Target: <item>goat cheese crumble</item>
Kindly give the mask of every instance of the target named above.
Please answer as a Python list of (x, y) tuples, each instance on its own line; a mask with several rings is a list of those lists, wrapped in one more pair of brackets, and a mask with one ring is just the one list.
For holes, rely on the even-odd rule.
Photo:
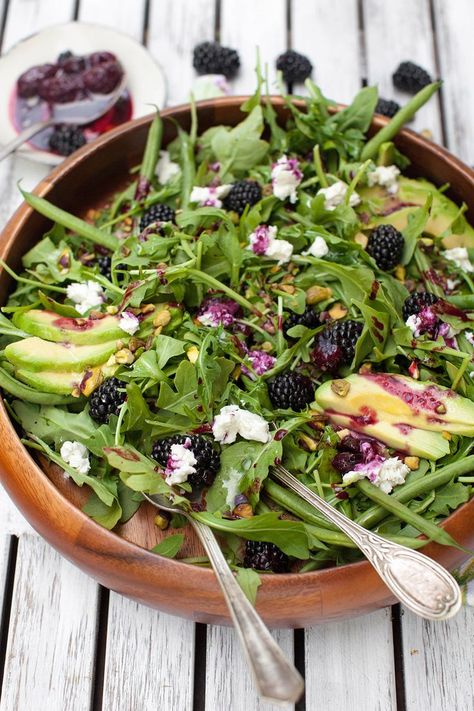
[(65, 462), (71, 467), (76, 470), (81, 474), (86, 474), (89, 472), (90, 468), (89, 454), (87, 448), (82, 444), (76, 441), (65, 441), (62, 445), (60, 451), (60, 455)]
[(270, 437), (268, 424), (263, 417), (234, 405), (229, 405), (222, 408), (219, 414), (215, 417), (212, 429), (215, 440), (222, 444), (230, 444), (236, 441), (237, 435), (239, 435), (245, 439), (264, 443), (268, 442)]
[(453, 247), (455, 248), (448, 249), (443, 252), (443, 256), (447, 259), (454, 262), (455, 265), (466, 272), (470, 272), (474, 271), (474, 268), (469, 258), (467, 248), (463, 247)]
[(166, 150), (160, 150), (159, 157), (156, 168), (156, 174), (159, 182), (162, 186), (167, 183), (176, 175), (180, 172), (180, 168), (178, 164), (170, 160), (170, 153)]
[(289, 199), (291, 203), (295, 203), (297, 199), (297, 188), (303, 179), (303, 174), (299, 167), (299, 161), (294, 158), (288, 158), (285, 154), (277, 162), (273, 164), (271, 173), (273, 193), (278, 199), (283, 200)]
[(279, 265), (288, 262), (291, 258), (293, 251), (293, 245), (286, 240), (280, 239), (276, 239), (277, 231), (277, 227), (270, 225), (260, 225), (249, 235), (249, 246), (246, 248), (258, 255), (262, 255), (277, 260)]
[(223, 204), (222, 199), (226, 197), (230, 191), (232, 186), (229, 184), (225, 185), (202, 187), (198, 186), (194, 186), (191, 192), (190, 198), (190, 202), (199, 204), (199, 206), (204, 206), (221, 208)]
[(329, 250), (328, 246), (326, 242), (323, 237), (317, 236), (313, 242), (310, 246), (303, 254), (312, 256), (316, 258), (322, 258), (328, 254)]
[(409, 467), (397, 457), (392, 457), (384, 460), (380, 455), (376, 455), (372, 460), (356, 465), (354, 469), (343, 475), (343, 483), (347, 485), (354, 483), (364, 478), (368, 478), (371, 483), (378, 487), (385, 493), (389, 494), (395, 486), (403, 484), (407, 475), (410, 471)]
[(196, 472), (195, 466), (197, 462), (196, 458), (193, 452), (190, 448), (191, 441), (188, 437), (183, 444), (173, 444), (170, 449), (170, 453), (165, 470), (165, 480), (168, 485), (172, 485), (184, 483), (190, 475)]
[(122, 330), (130, 335), (134, 335), (139, 328), (140, 324), (139, 319), (135, 315), (128, 311), (124, 311), (121, 315), (119, 322), (119, 326)]
[[(324, 205), (325, 210), (330, 211), (335, 210), (337, 206), (343, 203), (349, 186), (342, 181), (337, 181), (327, 188), (321, 188), (316, 195), (323, 195), (325, 200)], [(361, 199), (357, 192), (353, 191), (350, 196), (349, 201), (349, 206), (354, 207), (358, 205), (361, 201)]]
[(67, 297), (74, 302), (76, 310), (82, 315), (92, 308), (100, 306), (105, 300), (104, 294), (102, 286), (93, 280), (90, 280), (84, 283), (72, 283), (67, 286)]
[(400, 171), (397, 166), (393, 165), (388, 166), (379, 166), (373, 171), (367, 174), (369, 188), (375, 185), (379, 185), (386, 188), (387, 192), (392, 195), (396, 194), (398, 191), (398, 176), (400, 175)]

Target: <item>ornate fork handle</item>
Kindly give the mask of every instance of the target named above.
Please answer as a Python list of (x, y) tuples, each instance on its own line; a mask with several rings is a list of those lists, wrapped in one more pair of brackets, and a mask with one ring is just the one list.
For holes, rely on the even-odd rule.
[(321, 512), (356, 544), (376, 570), (387, 586), (406, 607), (422, 617), (433, 620), (443, 620), (455, 615), (459, 610), (462, 602), (460, 588), (450, 573), (435, 561), (416, 551), (387, 540), (380, 536), (367, 530), (344, 515), (308, 488), (282, 466), (278, 465), (273, 468), (273, 476), (294, 491)]

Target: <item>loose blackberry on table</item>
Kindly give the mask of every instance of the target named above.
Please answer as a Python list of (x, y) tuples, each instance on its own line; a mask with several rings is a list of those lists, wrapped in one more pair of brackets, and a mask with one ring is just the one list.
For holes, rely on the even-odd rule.
[(290, 562), (289, 557), (278, 548), (275, 544), (265, 542), (246, 540), (244, 559), (243, 563), (245, 568), (251, 568), (260, 571), (279, 573), (285, 573), (289, 571)]
[(401, 107), (396, 101), (382, 98), (379, 98), (375, 108), (375, 113), (377, 113), (385, 116), (391, 118), (399, 111)]
[(363, 328), (361, 323), (351, 320), (338, 321), (327, 327), (319, 334), (316, 340), (316, 345), (311, 354), (312, 359), (315, 365), (320, 369), (324, 371), (335, 372), (339, 366), (346, 365), (350, 365), (354, 357), (356, 344), (362, 332)]
[(313, 400), (314, 394), (314, 387), (309, 377), (293, 371), (290, 371), (277, 375), (268, 384), (268, 389), (270, 400), (273, 406), (280, 409), (292, 409), (296, 411), (302, 411)]
[(394, 86), (400, 90), (413, 94), (419, 91), (432, 82), (432, 78), (426, 70), (411, 61), (405, 61), (400, 63), (400, 64), (392, 76)]
[(305, 56), (299, 53), (294, 50), (290, 49), (279, 56), (276, 61), (276, 68), (282, 72), (284, 80), (288, 83), (304, 82), (311, 75), (313, 67), (309, 59)]
[(151, 456), (164, 467), (166, 467), (171, 451), (172, 445), (176, 444), (185, 445), (188, 443), (189, 450), (192, 451), (196, 460), (196, 472), (190, 475), (187, 480), (192, 486), (210, 486), (212, 483), (220, 467), (220, 452), (212, 442), (211, 440), (201, 435), (189, 434), (180, 434), (158, 440), (153, 445)]
[(62, 126), (56, 126), (49, 138), (49, 145), (50, 149), (63, 156), (68, 156), (81, 147), (86, 144), (86, 139), (82, 130), (75, 126), (60, 125)]
[(261, 187), (256, 181), (250, 180), (242, 180), (233, 184), (230, 191), (224, 200), (224, 207), (228, 210), (234, 211), (241, 216), (247, 206), (252, 206), (261, 200), (262, 196), (262, 191)]
[(115, 377), (112, 377), (105, 380), (92, 394), (89, 401), (89, 414), (95, 421), (101, 424), (107, 423), (111, 414), (119, 415), (121, 405), (125, 402), (126, 398), (125, 388), (126, 384)]
[(403, 318), (405, 322), (410, 316), (419, 314), (424, 309), (437, 303), (439, 299), (436, 295), (430, 292), (422, 291), (411, 294), (405, 301), (403, 307)]
[(230, 79), (235, 76), (240, 66), (240, 59), (236, 50), (222, 46), (216, 42), (204, 42), (199, 44), (194, 48), (193, 55), (193, 66), (199, 75), (209, 74), (221, 74)]
[(379, 268), (384, 271), (392, 271), (400, 262), (404, 248), (404, 239), (402, 235), (396, 228), (389, 224), (382, 224), (375, 228), (369, 235), (367, 246), (367, 251), (374, 260)]
[(146, 210), (146, 211), (142, 216), (140, 222), (140, 230), (142, 231), (150, 225), (154, 223), (175, 222), (175, 210), (166, 204), (164, 203), (156, 203)]

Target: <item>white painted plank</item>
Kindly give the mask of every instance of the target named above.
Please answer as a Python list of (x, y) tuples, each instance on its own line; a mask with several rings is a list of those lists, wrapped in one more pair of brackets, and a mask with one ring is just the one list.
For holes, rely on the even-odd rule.
[(110, 600), (104, 684), (103, 711), (118, 709), (122, 711), (155, 711), (161, 709), (191, 711), (193, 703), (194, 643), (194, 626), (192, 622), (167, 615), (135, 603), (112, 592)]
[[(396, 711), (396, 701), (391, 618), (390, 607), (366, 616), (347, 621), (330, 623), (307, 629), (305, 634), (306, 650), (306, 711), (391, 711)], [(419, 709), (425, 709), (429, 706), (423, 705)]]
[(147, 46), (162, 67), (167, 81), (167, 105), (174, 105), (188, 101), (192, 84), (196, 75), (192, 65), (192, 50), (197, 43), (214, 39), (215, 7), (215, 0), (194, 0), (190, 2), (176, 2), (176, 0), (152, 0), (150, 10), (147, 39)]
[(239, 73), (231, 83), (233, 94), (252, 94), (256, 87), (256, 79), (255, 70), (258, 46), (262, 68), (267, 64), (270, 90), (277, 93), (274, 87), (274, 80), (276, 72), (275, 66), (276, 58), (287, 49), (287, 33), (286, 0), (222, 0), (221, 15), (220, 39), (222, 44), (236, 49), (240, 55), (241, 63)]
[(9, 49), (20, 40), (49, 25), (63, 23), (72, 19), (74, 11), (74, 0), (62, 0), (58, 2), (54, 0), (10, 0), (9, 4), (2, 49), (3, 53)]
[(11, 539), (10, 536), (4, 534), (0, 530), (0, 615), (1, 615), (3, 608), (6, 578)]
[(19, 536), (25, 533), (35, 534), (34, 530), (19, 511), (9, 497), (1, 485), (0, 486), (0, 536), (4, 534), (9, 535), (14, 535)]
[(472, 40), (474, 32), (474, 8), (471, 0), (456, 0), (456, 2), (447, 2), (443, 0), (434, 0), (441, 77), (444, 79), (443, 92), (448, 147), (463, 160), (470, 165), (474, 165), (474, 87), (472, 81), (471, 72), (474, 61), (474, 45)]
[(20, 539), (19, 545), (5, 666), (4, 685), (0, 706), (0, 711), (27, 711), (31, 709), (47, 709), (51, 711), (83, 711), (89, 708), (92, 688), (97, 609), (97, 584), (55, 552), (40, 538), (25, 535)]
[[(295, 0), (292, 5), (292, 47), (307, 56), (313, 64), (313, 79), (321, 88), (324, 94), (330, 98), (345, 103), (350, 102), (361, 86), (360, 52), (357, 7), (357, 0)], [(295, 90), (300, 91), (302, 87), (297, 86)]]
[(102, 0), (100, 3), (95, 0), (81, 0), (79, 7), (79, 12), (78, 19), (83, 22), (88, 22), (100, 24), (116, 29), (129, 35), (141, 42), (143, 36), (145, 8), (145, 0)]
[(445, 622), (430, 622), (422, 619), (405, 610), (402, 620), (402, 632), (406, 698), (406, 711), (419, 711), (424, 708), (433, 711), (471, 711), (474, 707), (474, 657), (472, 652), (474, 637), (474, 608), (464, 608), (455, 618)]
[[(392, 82), (392, 75), (401, 61), (411, 60), (423, 67), (435, 78), (437, 74), (435, 66), (434, 45), (430, 14), (430, 0), (396, 0), (396, 2), (380, 2), (376, 0), (363, 0), (364, 17), (367, 58), (368, 81), (379, 85), (380, 95), (388, 99), (393, 98), (403, 104), (409, 100), (410, 96), (395, 89)], [(418, 113), (411, 127), (419, 131), (427, 128), (432, 132), (434, 140), (441, 142), (441, 128), (438, 99), (434, 97)]]
[[(207, 630), (206, 679), (206, 692), (205, 707), (206, 711), (223, 711), (229, 709), (233, 711), (289, 711), (295, 707), (291, 705), (276, 705), (264, 702), (259, 699), (234, 629), (214, 626), (209, 626)], [(293, 644), (294, 636), (292, 630), (277, 630), (272, 633), (288, 659), (293, 659)]]

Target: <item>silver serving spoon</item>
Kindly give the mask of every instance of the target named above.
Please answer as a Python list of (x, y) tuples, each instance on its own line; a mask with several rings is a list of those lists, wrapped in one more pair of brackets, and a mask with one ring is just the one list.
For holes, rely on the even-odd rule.
[(197, 534), (206, 551), (223, 593), (236, 630), (254, 677), (259, 694), (265, 699), (278, 702), (296, 702), (300, 697), (304, 688), (304, 682), (298, 671), (285, 657), (262, 620), (241, 589), (228, 565), (212, 530), (206, 525), (196, 520), (182, 508), (171, 504), (170, 500), (164, 496), (156, 494), (150, 495), (142, 492), (143, 496), (156, 507), (169, 512), (181, 514), (185, 516)]
[(93, 102), (95, 111), (85, 117), (83, 111), (86, 100), (63, 103), (64, 104), (53, 104), (50, 109), (51, 113), (50, 117), (46, 120), (37, 122), (22, 130), (15, 138), (0, 149), (0, 161), (4, 159), (17, 148), (41, 131), (55, 124), (82, 125), (90, 123), (104, 115), (116, 102), (125, 89), (127, 80), (125, 74), (121, 81), (114, 91), (108, 94), (100, 95), (95, 93)]
[(416, 551), (388, 540), (364, 528), (347, 517), (303, 484), (281, 465), (275, 465), (272, 469), (272, 476), (288, 487), (313, 506), (342, 531), (356, 544), (376, 570), (386, 585), (405, 606), (421, 617), (432, 620), (445, 620), (455, 615), (460, 609), (462, 602), (461, 592), (458, 584), (448, 571), (432, 559)]

